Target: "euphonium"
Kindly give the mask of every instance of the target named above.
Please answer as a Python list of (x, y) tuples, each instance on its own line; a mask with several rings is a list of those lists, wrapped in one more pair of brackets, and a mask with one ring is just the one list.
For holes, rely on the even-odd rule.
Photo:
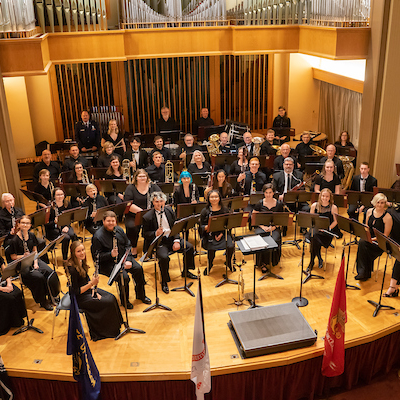
[(123, 175), (123, 179), (125, 179), (130, 185), (131, 183), (130, 164), (130, 163), (129, 159), (124, 159), (122, 162)]
[(261, 145), (262, 144), (264, 140), (260, 137), (253, 137), (252, 142), (254, 143), (253, 156), (258, 157), (260, 155)]
[(83, 169), (82, 174), (82, 181), (84, 184), (88, 184), (90, 183), (87, 170), (85, 169)]
[(219, 154), (219, 150), (220, 146), (219, 141), (219, 135), (217, 134), (213, 134), (209, 136), (207, 145), (207, 149), (209, 153), (210, 156)]
[(174, 165), (169, 159), (165, 164), (165, 183), (173, 183), (174, 181)]

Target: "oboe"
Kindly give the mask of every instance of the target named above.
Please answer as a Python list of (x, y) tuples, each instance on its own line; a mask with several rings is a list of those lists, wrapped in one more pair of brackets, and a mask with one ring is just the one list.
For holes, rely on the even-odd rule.
[(196, 188), (195, 184), (193, 182), (191, 196), (191, 200), (192, 204), (194, 202), (196, 202), (195, 190)]
[[(98, 251), (96, 255), (95, 266), (95, 271), (93, 277), (96, 278), (99, 276), (99, 253)], [(94, 285), (92, 289), (92, 296), (93, 298), (97, 298), (97, 285)]]

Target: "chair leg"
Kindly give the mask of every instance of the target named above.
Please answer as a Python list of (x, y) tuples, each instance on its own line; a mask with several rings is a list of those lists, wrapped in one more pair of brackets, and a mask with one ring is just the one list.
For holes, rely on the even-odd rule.
[(324, 268), (324, 272), (326, 271), (327, 259), (327, 254), (328, 248), (325, 248), (325, 257)]

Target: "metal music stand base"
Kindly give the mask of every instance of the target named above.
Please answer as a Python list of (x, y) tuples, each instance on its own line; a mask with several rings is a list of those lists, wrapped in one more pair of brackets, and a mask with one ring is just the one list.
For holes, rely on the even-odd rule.
[(308, 305), (308, 300), (306, 298), (302, 297), (294, 297), (292, 300), (292, 302), (296, 304), (297, 307), (303, 307)]
[(270, 277), (283, 280), (284, 278), (279, 275), (275, 274), (268, 269), (266, 273), (259, 278), (258, 281), (260, 281), (266, 278)]
[(186, 281), (184, 285), (184, 286), (171, 289), (171, 291), (184, 291), (186, 292), (193, 297), (195, 297), (195, 295), (190, 289), (190, 288), (193, 284), (193, 282), (186, 283)]
[(33, 325), (34, 319), (32, 318), (31, 320), (27, 319), (28, 323), (20, 328), (12, 334), (14, 336), (29, 330), (33, 330), (41, 334), (43, 334), (43, 331), (38, 328), (37, 328), (34, 326)]
[(118, 340), (124, 336), (125, 334), (130, 333), (136, 333), (145, 334), (146, 332), (140, 329), (134, 328), (129, 327), (129, 326), (127, 322), (124, 322), (125, 329), (118, 335), (115, 338), (115, 340)]
[(225, 284), (236, 284), (237, 286), (238, 282), (235, 280), (231, 280), (233, 279), (228, 278), (227, 273), (227, 271), (223, 276), (223, 280), (221, 281), (215, 286), (216, 288), (221, 286)]
[(324, 277), (319, 275), (313, 274), (311, 272), (313, 270), (309, 270), (311, 271), (309, 272), (307, 272), (303, 270), (303, 274), (307, 275), (306, 276), (303, 281), (303, 285), (304, 284), (309, 280), (313, 278), (318, 279), (325, 279)]
[(373, 317), (376, 317), (380, 309), (396, 310), (394, 309), (396, 308), (391, 306), (385, 305), (383, 305), (374, 301), (370, 300), (367, 302), (376, 307), (374, 313), (373, 312)]
[(169, 311), (172, 311), (172, 309), (164, 305), (160, 304), (159, 299), (160, 298), (156, 297), (156, 302), (152, 305), (148, 307), (143, 311), (144, 313), (150, 311), (154, 309), (159, 308)]

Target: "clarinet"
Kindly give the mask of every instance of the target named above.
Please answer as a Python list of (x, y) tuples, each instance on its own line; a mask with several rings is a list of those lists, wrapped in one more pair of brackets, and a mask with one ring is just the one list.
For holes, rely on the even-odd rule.
[(95, 197), (92, 203), (92, 213), (95, 212), (97, 212), (96, 198), (95, 200)]
[(196, 200), (195, 191), (196, 187), (194, 183), (193, 183), (191, 195), (191, 202), (195, 202)]
[(149, 191), (150, 193), (150, 185), (151, 185), (150, 183), (147, 193), (147, 209), (150, 209), (151, 207), (150, 196)]
[(56, 229), (58, 227), (57, 222), (59, 214), (60, 214), (59, 211), (58, 207), (55, 201), (53, 201), (53, 206), (55, 214), (55, 218), (54, 223), (55, 221), (55, 225)]
[(24, 254), (26, 253), (30, 253), (27, 243), (27, 241), (25, 240), (23, 232), (21, 230), (21, 235), (23, 244)]
[[(113, 249), (118, 249), (118, 241), (116, 235), (116, 226), (113, 230)], [(117, 255), (114, 260), (116, 265), (118, 261), (118, 260), (118, 255)]]
[(11, 218), (12, 228), (15, 228), (16, 225), (15, 210), (13, 206), (11, 209)]
[[(98, 251), (96, 255), (95, 266), (95, 271), (93, 276), (96, 278), (99, 276), (99, 253)], [(97, 285), (95, 285), (92, 289), (92, 297), (97, 299)]]

